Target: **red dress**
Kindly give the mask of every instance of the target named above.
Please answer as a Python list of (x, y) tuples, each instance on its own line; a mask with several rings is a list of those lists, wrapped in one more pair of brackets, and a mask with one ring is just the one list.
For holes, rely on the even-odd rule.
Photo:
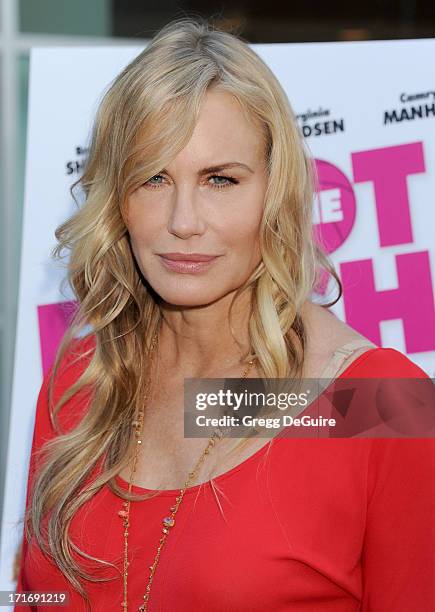
[[(165, 544), (153, 579), (148, 612), (433, 612), (435, 608), (435, 439), (292, 439), (278, 437), (232, 469), (214, 479), (215, 489), (209, 482), (187, 488), (175, 524)], [(133, 556), (129, 570), (128, 590), (129, 612), (142, 603), (149, 572), (161, 534), (162, 522), (179, 491), (165, 489), (156, 498), (131, 504), (129, 551)], [(94, 556), (122, 565), (123, 525), (117, 514), (123, 502), (106, 487), (78, 512), (71, 524), (71, 536), (79, 547)], [(71, 604), (67, 608), (52, 606), (51, 610), (86, 610), (84, 603), (59, 571), (35, 546), (24, 543), (17, 591), (69, 591)], [(424, 371), (396, 349), (372, 348), (353, 361), (340, 377), (428, 377)], [(122, 611), (122, 577), (104, 583), (86, 582), (93, 612)], [(38, 398), (31, 456), (54, 433), (48, 416), (45, 377)], [(83, 365), (66, 368), (56, 383), (55, 398), (74, 381)], [(62, 425), (80, 418), (80, 400), (73, 397), (60, 411)], [(47, 610), (42, 607), (16, 605), (15, 610)], [(35, 467), (31, 458), (29, 483)], [(127, 483), (117, 476), (118, 482), (127, 489)], [(135, 485), (135, 492), (150, 491)]]

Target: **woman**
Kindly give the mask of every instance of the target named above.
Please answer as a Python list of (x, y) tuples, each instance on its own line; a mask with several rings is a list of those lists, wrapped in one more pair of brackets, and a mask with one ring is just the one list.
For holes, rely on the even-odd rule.
[[(57, 230), (55, 256), (69, 248), (68, 278), (80, 306), (60, 348), (54, 368), (44, 379), (38, 399), (27, 496), (26, 533), (17, 590), (67, 591), (70, 610), (275, 611), (430, 610), (435, 602), (433, 539), (429, 476), (433, 476), (434, 446), (427, 440), (309, 439), (236, 440), (183, 437), (183, 384), (185, 378), (365, 376), (425, 376), (424, 372), (398, 351), (379, 348), (338, 319), (328, 309), (309, 300), (321, 266), (338, 276), (312, 239), (313, 168), (285, 94), (273, 74), (245, 42), (200, 20), (182, 19), (168, 24), (113, 82), (98, 109), (87, 165), (81, 180), (87, 202)], [(87, 324), (93, 331), (78, 337)], [(54, 406), (58, 421), (49, 418)]]

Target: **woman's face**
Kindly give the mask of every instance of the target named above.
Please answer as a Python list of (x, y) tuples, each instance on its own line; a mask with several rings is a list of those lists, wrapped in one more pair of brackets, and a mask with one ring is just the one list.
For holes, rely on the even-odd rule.
[[(185, 148), (167, 166), (131, 194), (128, 199), (128, 229), (135, 258), (145, 278), (165, 302), (175, 305), (196, 306), (208, 304), (236, 290), (248, 277), (261, 260), (259, 248), (259, 226), (262, 216), (267, 177), (263, 139), (260, 129), (245, 118), (235, 98), (227, 92), (207, 92), (194, 133)], [(161, 256), (166, 253), (213, 255), (214, 259), (205, 264), (187, 264), (171, 262)]]

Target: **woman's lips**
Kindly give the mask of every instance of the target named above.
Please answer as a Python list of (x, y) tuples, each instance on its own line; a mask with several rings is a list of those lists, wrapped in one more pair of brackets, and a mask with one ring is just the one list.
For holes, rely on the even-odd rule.
[(218, 256), (212, 258), (207, 261), (176, 260), (168, 259), (163, 256), (159, 255), (159, 257), (165, 267), (173, 271), (181, 273), (197, 273), (207, 269), (217, 260)]

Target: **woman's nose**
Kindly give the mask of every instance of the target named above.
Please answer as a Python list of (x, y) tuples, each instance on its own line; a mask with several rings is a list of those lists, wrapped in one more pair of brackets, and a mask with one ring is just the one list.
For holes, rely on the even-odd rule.
[(205, 225), (201, 209), (201, 205), (198, 198), (196, 197), (193, 189), (184, 189), (174, 194), (170, 215), (168, 222), (168, 231), (180, 237), (185, 238), (195, 234), (200, 234), (204, 232)]

